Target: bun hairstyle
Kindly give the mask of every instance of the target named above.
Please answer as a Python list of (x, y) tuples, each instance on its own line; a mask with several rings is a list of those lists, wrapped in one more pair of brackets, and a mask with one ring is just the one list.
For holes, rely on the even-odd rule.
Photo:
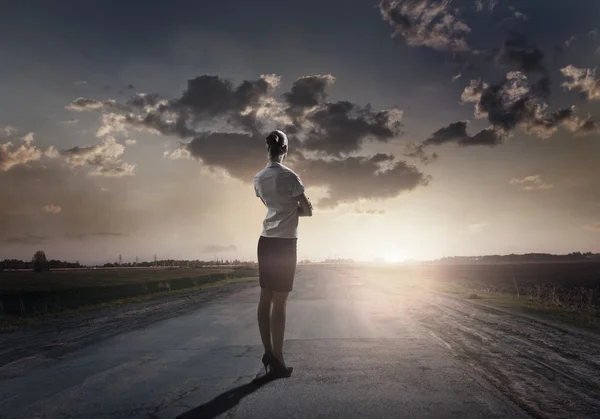
[(275, 130), (270, 133), (266, 138), (266, 144), (271, 158), (277, 157), (287, 153), (288, 149), (288, 141), (287, 137), (285, 133), (279, 130)]

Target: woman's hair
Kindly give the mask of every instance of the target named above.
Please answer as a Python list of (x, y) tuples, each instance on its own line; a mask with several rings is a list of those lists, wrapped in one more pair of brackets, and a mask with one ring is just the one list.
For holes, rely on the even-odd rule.
[(283, 156), (287, 155), (288, 149), (288, 141), (287, 137), (285, 133), (279, 130), (275, 130), (270, 133), (266, 138), (266, 142), (270, 161), (271, 160), (282, 160)]

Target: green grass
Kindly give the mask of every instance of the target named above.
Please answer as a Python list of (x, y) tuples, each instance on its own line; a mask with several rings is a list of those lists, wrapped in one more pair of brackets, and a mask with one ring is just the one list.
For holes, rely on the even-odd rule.
[(0, 331), (16, 327), (28, 325), (51, 319), (61, 319), (68, 318), (101, 309), (120, 307), (125, 305), (147, 301), (156, 300), (169, 296), (173, 296), (192, 293), (192, 292), (206, 290), (236, 283), (252, 281), (258, 280), (256, 277), (244, 277), (242, 278), (232, 278), (203, 284), (185, 289), (173, 290), (148, 294), (127, 298), (114, 300), (106, 303), (83, 306), (76, 309), (70, 309), (53, 312), (39, 313), (33, 313), (29, 315), (17, 316), (7, 316), (0, 320)]

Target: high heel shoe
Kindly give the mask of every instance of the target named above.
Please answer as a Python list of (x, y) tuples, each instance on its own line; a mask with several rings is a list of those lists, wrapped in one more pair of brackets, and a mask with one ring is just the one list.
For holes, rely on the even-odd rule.
[(294, 367), (285, 367), (278, 358), (272, 355), (271, 354), (270, 363), (271, 368), (268, 374), (269, 375), (274, 378), (286, 378), (291, 376)]
[(272, 360), (274, 358), (272, 354), (265, 352), (262, 358), (262, 362), (264, 366), (265, 370), (265, 374), (268, 374), (268, 368), (270, 364), (271, 366)]

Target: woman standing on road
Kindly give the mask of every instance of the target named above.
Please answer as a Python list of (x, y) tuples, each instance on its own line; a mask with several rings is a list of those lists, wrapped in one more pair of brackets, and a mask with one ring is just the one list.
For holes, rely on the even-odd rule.
[(286, 365), (283, 355), (283, 345), (286, 317), (286, 304), (289, 293), (293, 287), (297, 258), (298, 216), (312, 216), (312, 206), (304, 193), (304, 187), (297, 173), (282, 164), (288, 152), (288, 139), (284, 132), (277, 130), (271, 132), (266, 138), (269, 162), (265, 168), (254, 176), (254, 185), (256, 196), (260, 198), (268, 210), (263, 223), (263, 230), (258, 242), (257, 250), (261, 291), (257, 314), (260, 333), (265, 352), (262, 361), (268, 374), (277, 377), (289, 377), (294, 369)]

